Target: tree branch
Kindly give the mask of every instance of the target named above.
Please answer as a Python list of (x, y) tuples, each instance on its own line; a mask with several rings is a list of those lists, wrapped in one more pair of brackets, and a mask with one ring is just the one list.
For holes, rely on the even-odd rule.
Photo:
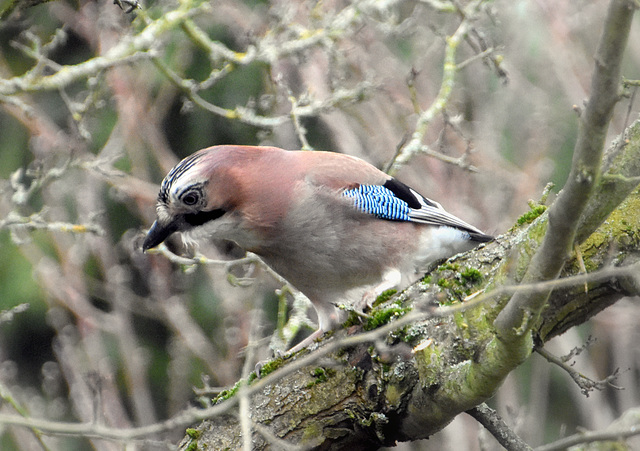
[(483, 403), (466, 412), (475, 419), (487, 429), (506, 450), (511, 451), (532, 451), (532, 448), (519, 437), (513, 431), (495, 411)]
[[(620, 76), (622, 58), (627, 42), (633, 17), (634, 8), (627, 0), (611, 0), (595, 59), (596, 63), (591, 88), (591, 96), (584, 112), (580, 117), (580, 129), (574, 150), (572, 166), (567, 182), (556, 200), (548, 211), (548, 230), (540, 247), (534, 256), (523, 279), (525, 283), (558, 278), (575, 242), (578, 224), (600, 175), (600, 167), (606, 134), (613, 109), (619, 98)], [(528, 333), (549, 298), (550, 292), (530, 294), (517, 293), (497, 317), (495, 326), (502, 340), (511, 341), (522, 340)]]

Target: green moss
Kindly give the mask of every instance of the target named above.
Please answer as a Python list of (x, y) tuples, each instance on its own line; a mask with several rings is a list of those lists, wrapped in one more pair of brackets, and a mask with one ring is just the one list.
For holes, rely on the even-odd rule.
[(308, 383), (306, 387), (309, 388), (322, 383), (327, 382), (328, 378), (335, 376), (336, 372), (334, 369), (328, 368), (318, 367), (313, 370), (312, 374), (314, 378), (314, 380)]
[(281, 367), (284, 363), (284, 358), (280, 357), (277, 357), (267, 362), (263, 365), (260, 370), (260, 377), (264, 377)]
[(386, 302), (390, 299), (397, 293), (397, 290), (393, 289), (389, 289), (381, 293), (377, 298), (371, 306), (376, 307)]
[(518, 244), (517, 250), (514, 276), (516, 281), (520, 281), (526, 272), (529, 266), (530, 260), (537, 250), (544, 237), (548, 228), (548, 216), (536, 221), (526, 229), (526, 239), (522, 239)]
[[(446, 265), (447, 274), (442, 275), (437, 281), (437, 285), (443, 290), (445, 290), (452, 295), (452, 299), (446, 301), (445, 303), (455, 302), (461, 300), (472, 292), (472, 287), (482, 282), (483, 276), (481, 272), (474, 268), (465, 267), (461, 269), (459, 265)], [(444, 264), (439, 268), (445, 268)]]
[(232, 397), (236, 394), (239, 388), (240, 384), (243, 380), (239, 380), (232, 388), (225, 390), (223, 390), (218, 396), (213, 399), (213, 403), (216, 404), (231, 398)]
[(389, 334), (394, 338), (406, 343), (413, 345), (419, 340), (423, 338), (425, 332), (422, 327), (414, 325), (408, 325)]
[(352, 326), (360, 325), (361, 323), (361, 318), (358, 314), (351, 310), (348, 314), (347, 320), (343, 323), (342, 327), (344, 328), (348, 328)]
[(530, 210), (517, 219), (516, 223), (518, 227), (519, 226), (531, 223), (547, 210), (547, 207), (544, 205), (533, 205)]
[[(609, 258), (609, 254), (603, 251), (611, 246), (611, 237), (615, 237), (618, 252), (635, 252), (640, 245), (640, 217), (637, 213), (640, 209), (640, 192), (636, 191), (625, 199), (621, 205), (609, 215), (596, 231), (591, 234), (579, 247), (581, 258), (587, 273), (594, 271), (602, 267), (605, 258)], [(581, 266), (577, 258), (573, 258), (567, 267), (569, 272), (582, 272)]]
[[(229, 389), (222, 391), (217, 397), (213, 399), (213, 403), (216, 404), (231, 398), (237, 393), (242, 385), (247, 385), (251, 384), (244, 378), (237, 381), (234, 386)], [(255, 377), (250, 380), (254, 380), (257, 378)], [(270, 363), (272, 362), (267, 362)]]
[[(226, 390), (223, 390), (218, 396), (213, 399), (213, 403), (216, 404), (231, 398), (236, 394), (242, 385), (249, 385), (259, 377), (255, 373), (251, 373), (247, 379), (239, 379), (234, 386)], [(283, 359), (279, 357), (266, 363), (262, 366), (260, 371), (261, 377), (263, 377), (279, 368), (283, 363)]]
[(202, 433), (202, 432), (194, 428), (188, 428), (186, 429), (186, 433), (191, 439), (196, 440), (198, 440), (200, 437)]
[(438, 273), (439, 272), (450, 271), (458, 271), (459, 269), (459, 265), (455, 263), (445, 262), (437, 268)]
[(448, 289), (452, 288), (453, 284), (451, 279), (444, 278), (440, 278), (437, 283), (437, 284), (440, 288), (447, 289)]
[(411, 309), (405, 307), (401, 307), (399, 302), (389, 307), (376, 310), (371, 312), (370, 317), (367, 321), (364, 326), (364, 330), (368, 330), (367, 331), (375, 329), (389, 322), (393, 317), (397, 317), (402, 316), (407, 313)]
[(473, 268), (467, 268), (460, 273), (460, 277), (461, 281), (465, 284), (476, 284), (481, 282), (483, 278), (482, 274), (477, 269)]
[(448, 305), (462, 300), (472, 292), (472, 287), (483, 280), (482, 274), (476, 268), (466, 268), (460, 272), (457, 272), (449, 276), (439, 278), (437, 284), (443, 291), (447, 291), (450, 296), (445, 300), (440, 300), (440, 305)]
[(187, 428), (186, 431), (186, 435), (191, 439), (189, 444), (188, 445), (185, 449), (187, 451), (194, 451), (198, 450), (198, 439), (202, 436), (202, 432), (194, 428)]

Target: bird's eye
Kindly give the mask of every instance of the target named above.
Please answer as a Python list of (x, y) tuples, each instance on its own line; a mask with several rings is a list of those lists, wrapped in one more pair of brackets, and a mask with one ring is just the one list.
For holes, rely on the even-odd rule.
[(199, 199), (197, 193), (191, 192), (183, 196), (182, 201), (185, 205), (192, 206), (198, 203)]

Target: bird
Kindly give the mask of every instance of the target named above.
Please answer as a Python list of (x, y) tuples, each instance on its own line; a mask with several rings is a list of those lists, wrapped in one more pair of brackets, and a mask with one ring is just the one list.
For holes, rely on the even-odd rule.
[(271, 268), (309, 298), (317, 313), (318, 330), (287, 352), (292, 353), (304, 348), (326, 332), (334, 329), (347, 318), (339, 305), (351, 305), (358, 311), (364, 310), (384, 291), (416, 280), (428, 265), (493, 240), (491, 236), (449, 213), (438, 203), (425, 197), (410, 187), (359, 158), (330, 151), (294, 151), (264, 146), (220, 145), (202, 149), (185, 158), (169, 171), (161, 184), (156, 205), (156, 218), (146, 235), (142, 247), (144, 252), (160, 244), (177, 231), (186, 239), (194, 241), (214, 239), (230, 240), (246, 251), (255, 253)]

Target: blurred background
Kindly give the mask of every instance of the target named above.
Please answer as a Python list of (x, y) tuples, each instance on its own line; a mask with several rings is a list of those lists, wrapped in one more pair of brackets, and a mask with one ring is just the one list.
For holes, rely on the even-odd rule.
[[(262, 337), (260, 355), (269, 354), (269, 338), (277, 326), (282, 284), (256, 263), (225, 264), (239, 255), (231, 246), (203, 244), (198, 251), (219, 263), (198, 266), (172, 262), (164, 255), (140, 253), (140, 239), (153, 220), (158, 185), (171, 166), (197, 149), (219, 144), (253, 144), (335, 151), (355, 155), (385, 169), (414, 132), (421, 112), (428, 110), (440, 93), (446, 37), (454, 33), (462, 19), (453, 4), (465, 8), (468, 2), (402, 1), (147, 1), (128, 14), (110, 0), (59, 0), (1, 15), (0, 36), (0, 411), (59, 421), (99, 422), (122, 428), (155, 423), (199, 401), (193, 387), (228, 387), (243, 375), (244, 349), (251, 335)], [(496, 236), (508, 229), (550, 181), (561, 188), (568, 172), (577, 128), (577, 113), (588, 96), (594, 54), (608, 1), (508, 1), (483, 2), (467, 18), (471, 31), (457, 49), (456, 60), (461, 66), (445, 107), (429, 122), (423, 139), (434, 155), (416, 155), (396, 171), (397, 177), (463, 219)], [(640, 405), (639, 299), (625, 299), (545, 346), (558, 356), (591, 342), (575, 359), (575, 368), (594, 379), (603, 379), (620, 368), (616, 386), (584, 396), (568, 376), (536, 355), (510, 376), (491, 403), (529, 444), (536, 446), (583, 429), (602, 429), (629, 408)], [(123, 449), (122, 444), (96, 439), (40, 436), (27, 429), (0, 425), (0, 450)], [(462, 415), (429, 441), (401, 444), (401, 450), (451, 449), (460, 450), (501, 449), (472, 418)], [(638, 102), (633, 91), (618, 104), (610, 131), (610, 140), (637, 118)], [(624, 77), (640, 79), (640, 23), (637, 16), (625, 57)], [(183, 437), (181, 429), (130, 448), (162, 447)], [(71, 77), (69, 82), (50, 76), (62, 71)], [(9, 8), (10, 0), (0, 0), (0, 12)]]

